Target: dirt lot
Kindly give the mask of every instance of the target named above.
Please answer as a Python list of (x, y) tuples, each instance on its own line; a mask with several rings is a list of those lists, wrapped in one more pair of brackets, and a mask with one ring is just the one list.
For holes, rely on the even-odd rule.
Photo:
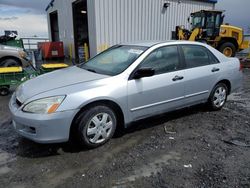
[(244, 87), (242, 91), (230, 96), (225, 107), (220, 112), (209, 112), (202, 105), (152, 118), (136, 123), (122, 135), (113, 139), (102, 147), (91, 150), (85, 150), (71, 144), (40, 145), (20, 137), (13, 131), (7, 105), (10, 96), (6, 97), (0, 97), (0, 187), (106, 187), (116, 187), (120, 188), (129, 187), (214, 187), (222, 188), (227, 187), (250, 187), (250, 147), (238, 146), (224, 142), (235, 138), (241, 143), (250, 144), (250, 70), (244, 70)]

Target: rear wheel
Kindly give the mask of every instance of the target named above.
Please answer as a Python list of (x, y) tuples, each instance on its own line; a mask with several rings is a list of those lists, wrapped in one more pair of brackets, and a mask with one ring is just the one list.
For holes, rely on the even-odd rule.
[(226, 42), (224, 43), (219, 47), (219, 51), (225, 55), (225, 56), (230, 57), (234, 57), (236, 53), (236, 48), (234, 44), (230, 42)]
[(110, 108), (106, 106), (102, 105), (98, 106), (95, 106), (90, 108), (86, 110), (79, 116), (77, 124), (77, 128), (76, 133), (81, 145), (87, 146), (89, 148), (94, 148), (104, 144), (105, 143), (110, 140), (113, 136), (116, 128), (117, 122), (117, 118), (114, 111)]
[(20, 66), (20, 62), (17, 62), (19, 61), (13, 58), (9, 58), (7, 59), (6, 59), (0, 62), (0, 66), (3, 67), (11, 67)]
[(211, 110), (219, 110), (225, 105), (227, 98), (228, 94), (228, 90), (227, 86), (223, 83), (220, 83), (216, 85), (212, 91), (209, 98), (208, 103), (209, 106)]

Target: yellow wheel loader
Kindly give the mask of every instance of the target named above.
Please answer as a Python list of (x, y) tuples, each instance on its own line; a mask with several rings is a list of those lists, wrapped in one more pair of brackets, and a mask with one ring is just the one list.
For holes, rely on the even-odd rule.
[(215, 10), (202, 10), (197, 12), (192, 13), (188, 20), (191, 26), (191, 31), (183, 27), (185, 26), (177, 26), (175, 32), (176, 36), (175, 36), (177, 40), (181, 40), (198, 41), (206, 43), (212, 46), (217, 49), (225, 55), (229, 57), (234, 57), (237, 51), (240, 51), (250, 47), (250, 41), (244, 41), (243, 29), (238, 27), (232, 26), (228, 24), (223, 24), (224, 16), (223, 11)]

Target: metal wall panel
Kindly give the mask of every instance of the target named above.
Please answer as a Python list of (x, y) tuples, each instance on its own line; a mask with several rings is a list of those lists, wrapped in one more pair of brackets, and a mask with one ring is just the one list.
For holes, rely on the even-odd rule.
[[(174, 31), (176, 25), (183, 25), (188, 28), (189, 26), (187, 19), (191, 12), (197, 11), (203, 9), (214, 9), (214, 4), (200, 1), (184, 0), (180, 1), (174, 0), (164, 1), (166, 0), (95, 0), (95, 10), (96, 32), (96, 41), (97, 53), (108, 47), (118, 43), (125, 42), (143, 40), (167, 40), (171, 39), (172, 31)], [(167, 9), (163, 7), (164, 2), (170, 2), (170, 5)]]

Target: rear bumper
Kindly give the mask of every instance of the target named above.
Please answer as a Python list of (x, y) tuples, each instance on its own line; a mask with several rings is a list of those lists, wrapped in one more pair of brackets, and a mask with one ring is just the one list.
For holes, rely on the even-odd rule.
[(52, 114), (35, 114), (23, 112), (20, 107), (18, 109), (13, 100), (13, 96), (9, 104), (10, 111), (11, 111), (13, 126), (17, 133), (22, 136), (29, 139), (39, 143), (56, 143), (65, 142), (69, 140), (70, 129), (72, 121), (78, 110), (73, 110), (61, 112), (57, 112)]
[(242, 89), (243, 87), (243, 74), (240, 70), (238, 74), (233, 77), (235, 78), (231, 80), (231, 92), (229, 93), (233, 93), (238, 91)]

